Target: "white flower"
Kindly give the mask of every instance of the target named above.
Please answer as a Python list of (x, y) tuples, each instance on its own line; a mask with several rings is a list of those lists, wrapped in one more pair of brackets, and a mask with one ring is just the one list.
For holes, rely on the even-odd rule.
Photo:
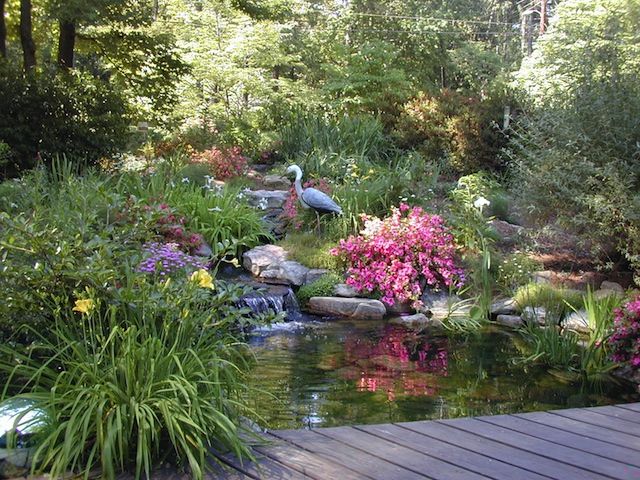
[(490, 205), (490, 201), (485, 198), (481, 196), (480, 196), (473, 202), (474, 207), (482, 211), (483, 207), (488, 206)]
[(259, 208), (262, 210), (266, 210), (268, 206), (268, 202), (266, 198), (261, 198), (257, 205), (258, 209)]
[(190, 181), (188, 177), (183, 177), (182, 179), (182, 183), (188, 183), (186, 184), (190, 183)]

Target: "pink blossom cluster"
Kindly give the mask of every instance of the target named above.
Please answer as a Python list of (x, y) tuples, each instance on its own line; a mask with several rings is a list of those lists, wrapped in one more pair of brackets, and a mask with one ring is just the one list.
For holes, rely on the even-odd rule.
[(155, 229), (158, 234), (162, 236), (165, 243), (177, 244), (180, 250), (190, 253), (194, 253), (203, 245), (204, 239), (201, 234), (189, 231), (185, 228), (186, 218), (174, 212), (172, 208), (166, 203), (161, 203), (156, 206), (146, 206), (144, 210), (151, 214), (155, 224)]
[(629, 302), (621, 308), (615, 310), (614, 325), (614, 332), (609, 338), (609, 343), (612, 348), (612, 353), (611, 357), (614, 362), (621, 363), (628, 363), (633, 369), (640, 369), (640, 295), (633, 300)]
[(218, 180), (225, 180), (230, 178), (239, 176), (247, 170), (248, 162), (247, 158), (243, 156), (241, 148), (236, 146), (231, 148), (223, 149), (214, 148), (193, 154), (191, 160), (197, 163), (203, 163), (207, 164), (213, 176)]
[(392, 214), (383, 220), (362, 215), (365, 227), (359, 236), (351, 236), (345, 240), (341, 240), (338, 247), (331, 250), (331, 254), (344, 257), (349, 265), (347, 283), (361, 292), (379, 292), (383, 302), (389, 305), (411, 301), (414, 307), (421, 306), (420, 298), (424, 287), (461, 286), (464, 282), (463, 270), (456, 265), (455, 256), (456, 248), (453, 237), (449, 232), (440, 216), (427, 214), (419, 207), (410, 207), (403, 203), (397, 208), (392, 208)]
[[(280, 216), (287, 221), (295, 230), (299, 230), (302, 226), (303, 222), (299, 217), (299, 210), (300, 206), (294, 184), (290, 186), (289, 195), (283, 206), (283, 212)], [(321, 191), (327, 194), (331, 194), (331, 188), (328, 182), (324, 179), (310, 179), (303, 184), (303, 188), (307, 188), (311, 187)]]

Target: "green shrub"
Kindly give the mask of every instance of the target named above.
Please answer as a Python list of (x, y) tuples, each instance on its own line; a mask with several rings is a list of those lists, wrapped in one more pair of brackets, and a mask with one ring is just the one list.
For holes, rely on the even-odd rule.
[(640, 73), (635, 35), (638, 30), (637, 4), (623, 0), (605, 0), (596, 3), (585, 0), (568, 0), (560, 4), (550, 28), (540, 40), (534, 53), (524, 61), (518, 75), (518, 84), (529, 96), (528, 115), (522, 115), (517, 129), (512, 133), (508, 153), (513, 175), (514, 192), (523, 208), (543, 219), (554, 218), (571, 227), (606, 252), (612, 240), (640, 277), (640, 224), (637, 214), (640, 202), (637, 186), (640, 180), (638, 133), (640, 129), (640, 85), (637, 80)]
[(511, 295), (515, 293), (519, 287), (526, 285), (531, 281), (532, 274), (538, 271), (542, 270), (542, 264), (524, 253), (519, 252), (515, 252), (508, 255), (499, 261), (497, 268), (497, 286), (506, 294)]
[(45, 328), (51, 317), (51, 303), (68, 301), (76, 291), (91, 288), (104, 294), (115, 285), (127, 263), (136, 261), (142, 243), (154, 234), (142, 218), (131, 222), (119, 220), (119, 215), (125, 210), (127, 198), (114, 191), (111, 180), (92, 174), (82, 177), (73, 175), (69, 163), (60, 165), (48, 173), (43, 170), (36, 171), (20, 180), (12, 180), (1, 184), (0, 189), (13, 195), (0, 203), (7, 203), (9, 208), (0, 212), (0, 255), (4, 268), (0, 277), (0, 291), (4, 300), (0, 305), (0, 336), (6, 337), (17, 331), (21, 325), (28, 324), (37, 329)]
[(406, 104), (396, 124), (394, 133), (400, 145), (405, 148), (415, 148), (431, 159), (446, 158), (450, 167), (461, 173), (469, 173), (482, 169), (498, 169), (500, 165), (499, 152), (506, 142), (505, 138), (496, 126), (503, 114), (501, 102), (483, 101), (474, 97), (470, 97), (445, 89), (434, 95), (422, 93)]
[(250, 452), (240, 437), (240, 416), (247, 413), (244, 397), (243, 374), (248, 366), (245, 346), (229, 333), (229, 327), (239, 319), (243, 311), (235, 309), (226, 297), (189, 282), (150, 283), (130, 272), (128, 283), (115, 292), (109, 304), (97, 299), (81, 312), (72, 312), (69, 304), (61, 304), (52, 311), (54, 319), (45, 335), (37, 331), (30, 332), (39, 339), (25, 353), (17, 352), (11, 344), (0, 345), (0, 368), (8, 377), (4, 392), (34, 401), (51, 416), (51, 426), (41, 438), (33, 457), (33, 470), (46, 471), (56, 478), (71, 472), (87, 477), (94, 468), (101, 467), (101, 476), (112, 479), (120, 472), (135, 472), (135, 478), (147, 477), (161, 459), (188, 466), (192, 478), (201, 479), (206, 468), (210, 447), (228, 449), (241, 458), (250, 457)]
[(5, 64), (0, 69), (0, 88), (4, 94), (0, 98), (0, 138), (10, 147), (12, 154), (10, 164), (4, 167), (7, 174), (14, 175), (17, 171), (31, 168), (36, 164), (38, 156), (48, 163), (56, 155), (62, 155), (85, 162), (94, 163), (101, 157), (120, 151), (126, 145), (129, 123), (129, 107), (121, 95), (109, 85), (88, 75), (76, 72), (66, 75), (57, 75), (45, 71), (28, 77)]
[(299, 289), (296, 295), (301, 306), (305, 307), (311, 297), (324, 296), (334, 296), (334, 287), (338, 284), (343, 282), (344, 280), (341, 276), (335, 273), (328, 273), (311, 283), (303, 286)]
[(178, 171), (178, 178), (171, 177), (171, 172), (161, 172), (145, 176), (134, 174), (124, 175), (118, 182), (118, 190), (145, 201), (154, 203), (165, 202), (175, 208), (187, 218), (186, 227), (203, 235), (211, 247), (214, 257), (220, 258), (231, 255), (239, 258), (243, 250), (251, 248), (272, 238), (266, 225), (262, 220), (259, 211), (249, 205), (242, 190), (231, 185), (217, 186), (208, 178), (202, 187), (181, 177)]

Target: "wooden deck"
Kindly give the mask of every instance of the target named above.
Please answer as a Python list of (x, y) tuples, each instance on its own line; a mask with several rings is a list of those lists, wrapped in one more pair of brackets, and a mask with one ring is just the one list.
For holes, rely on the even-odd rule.
[(274, 431), (264, 436), (271, 444), (256, 448), (259, 462), (241, 465), (232, 458), (220, 457), (231, 469), (214, 474), (214, 478), (237, 479), (294, 479), (341, 480), (364, 479), (394, 480), (417, 479), (457, 480), (491, 479), (500, 480), (550, 479), (573, 480), (603, 479), (640, 480), (640, 402), (623, 405), (506, 415), (363, 426)]

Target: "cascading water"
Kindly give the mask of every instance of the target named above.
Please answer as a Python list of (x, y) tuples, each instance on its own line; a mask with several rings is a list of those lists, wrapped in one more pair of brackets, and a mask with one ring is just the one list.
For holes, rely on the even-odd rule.
[(240, 304), (249, 308), (254, 313), (259, 314), (271, 311), (278, 313), (285, 312), (288, 321), (295, 321), (299, 319), (301, 315), (299, 306), (295, 294), (291, 288), (283, 287), (269, 289), (265, 291), (259, 291), (243, 296), (240, 300)]

